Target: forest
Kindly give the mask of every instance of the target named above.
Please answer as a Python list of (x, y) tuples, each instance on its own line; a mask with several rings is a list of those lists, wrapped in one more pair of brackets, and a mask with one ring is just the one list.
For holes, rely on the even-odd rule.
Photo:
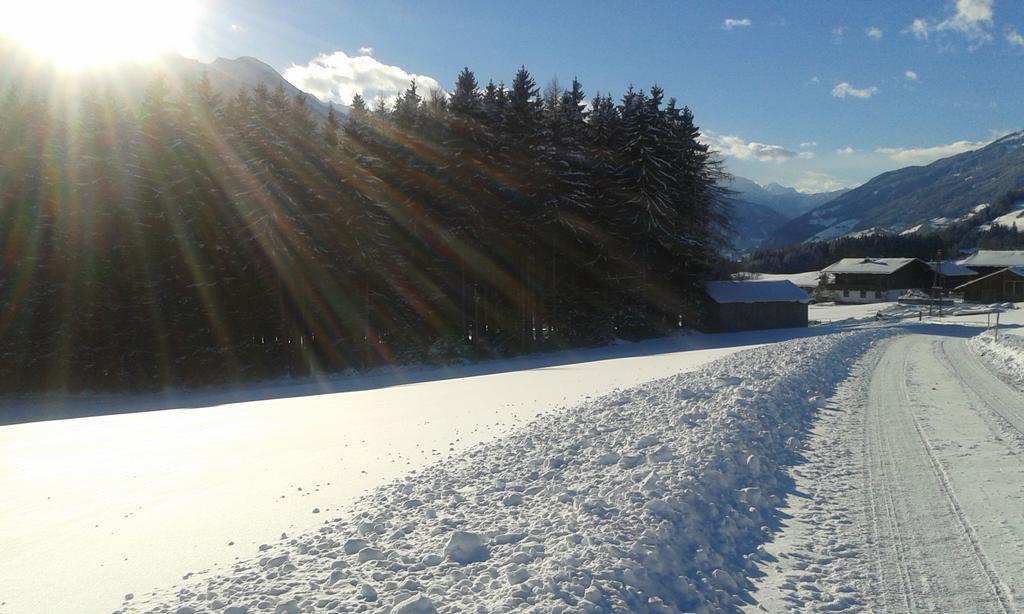
[(218, 95), (205, 75), (180, 90), (155, 77), (140, 97), (126, 97), (111, 82), (90, 82), (75, 92), (74, 100), (52, 100), (46, 90), (0, 81), (0, 385), (4, 392), (120, 390), (152, 390), (292, 376), (314, 376), (400, 364), (442, 364), (660, 335), (699, 320), (698, 284), (714, 268), (729, 225), (720, 160), (701, 142), (693, 114), (656, 86), (587, 98), (580, 82), (542, 90), (524, 67), (510, 83), (480, 83), (467, 67), (451, 92), (420, 92), (414, 82), (394, 101), (354, 99), (346, 115), (331, 111), (326, 120), (312, 114), (306, 99), (262, 86), (230, 96)]

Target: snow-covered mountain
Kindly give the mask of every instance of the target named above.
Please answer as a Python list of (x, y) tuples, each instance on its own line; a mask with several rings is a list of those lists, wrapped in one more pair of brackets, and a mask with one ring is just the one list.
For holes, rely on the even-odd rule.
[(734, 199), (731, 201), (732, 209), (730, 234), (732, 250), (739, 254), (743, 254), (759, 247), (772, 237), (777, 230), (787, 222), (790, 218), (767, 206), (746, 200)]
[(792, 220), (779, 229), (770, 242), (775, 246), (782, 246), (814, 239), (829, 239), (855, 233), (876, 232), (911, 233), (938, 229), (954, 222), (967, 220), (1008, 194), (1024, 188), (1024, 130), (1001, 138), (980, 149), (941, 159), (924, 166), (912, 166), (881, 174), (862, 185)]
[[(261, 83), (272, 91), (280, 85), (290, 97), (303, 92), (288, 81), (272, 67), (256, 58), (245, 56), (234, 59), (218, 58), (209, 63), (177, 56), (171, 56), (163, 64), (170, 76), (180, 79), (186, 78), (195, 80), (205, 70), (214, 89), (225, 97), (233, 96), (241, 89), (251, 90)], [(312, 95), (307, 93), (307, 100), (310, 108), (326, 118), (328, 106)], [(339, 106), (338, 112), (345, 112)]]
[(766, 185), (762, 185), (752, 180), (738, 176), (734, 176), (723, 187), (733, 191), (736, 199), (765, 206), (790, 219), (796, 217), (832, 200), (848, 191), (844, 189), (836, 191), (816, 193), (807, 193), (799, 192), (795, 188), (781, 185), (773, 182)]
[(730, 199), (733, 209), (731, 218), (732, 248), (736, 253), (744, 253), (757, 248), (771, 239), (777, 231), (791, 219), (822, 204), (831, 200), (846, 191), (809, 194), (800, 192), (792, 188), (773, 183), (763, 186), (747, 178), (735, 176), (723, 186), (733, 193)]

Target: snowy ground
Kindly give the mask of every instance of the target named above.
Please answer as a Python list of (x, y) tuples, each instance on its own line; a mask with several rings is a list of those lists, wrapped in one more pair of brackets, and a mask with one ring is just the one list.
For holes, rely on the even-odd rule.
[(826, 405), (806, 451), (807, 461), (793, 470), (797, 485), (785, 512), (792, 516), (778, 540), (766, 548), (775, 560), (762, 566), (767, 575), (757, 582), (755, 611), (893, 611), (1012, 612), (1024, 607), (1024, 394), (1024, 379), (1005, 381), (977, 348), (990, 352), (993, 346), (963, 339), (978, 331), (954, 325), (919, 327), (869, 353)]
[(326, 522), (320, 529), (261, 546), (233, 567), (189, 578), (180, 588), (134, 596), (124, 604), (124, 611), (181, 612), (245, 608), (281, 611), (393, 611), (496, 612), (536, 606), (541, 611), (676, 611), (704, 607), (731, 609), (741, 604), (758, 546), (767, 539), (775, 508), (789, 483), (785, 470), (821, 400), (845, 377), (853, 358), (886, 332), (874, 330), (800, 339), (736, 354), (700, 369), (610, 394), (568, 410), (546, 416), (511, 435), (474, 447), (470, 452), (376, 490), (358, 504), (357, 511)]
[(796, 471), (798, 493), (784, 538), (767, 549), (779, 559), (767, 565), (768, 574), (754, 594), (764, 611), (935, 611), (1008, 612), (1021, 605), (1024, 594), (1024, 456), (1024, 407), (1020, 393), (997, 378), (969, 352), (963, 339), (948, 336), (912, 334), (890, 342), (861, 362), (861, 376), (850, 380), (829, 403), (808, 452), (808, 462)]
[[(26, 407), (25, 401), (4, 406), (7, 419), (27, 409), (57, 415), (155, 407), (188, 408), (0, 426), (0, 601), (2, 613), (105, 612), (118, 606), (126, 592), (143, 592), (179, 581), (183, 575), (250, 555), (259, 544), (313, 528), (375, 487), (505, 433), (544, 412), (579, 403), (591, 397), (691, 369), (751, 345), (815, 332), (792, 330), (741, 334), (695, 335), (449, 369), (417, 370), (313, 384), (292, 384), (156, 398), (114, 397)], [(310, 394), (323, 389), (357, 389), (346, 393)], [(417, 383), (390, 386), (398, 380)]]
[[(140, 403), (143, 408), (194, 408), (0, 426), (0, 613), (165, 609), (228, 612), (233, 604), (282, 611), (384, 611), (417, 593), (443, 611), (500, 610), (537, 602), (547, 608), (660, 610), (705, 606), (730, 610), (755, 602), (769, 609), (863, 608), (869, 591), (895, 594), (884, 574), (864, 566), (863, 557), (878, 556), (862, 523), (839, 511), (866, 492), (852, 466), (865, 457), (868, 443), (852, 444), (868, 418), (894, 413), (864, 391), (893, 388), (897, 362), (878, 372), (870, 361), (917, 333), (879, 347), (842, 383), (854, 361), (872, 342), (905, 325), (873, 317), (893, 305), (813, 306), (811, 318), (832, 323), (804, 330), (682, 337), (568, 355), (550, 355), (444, 371), (385, 374), (359, 381), (283, 385), (247, 391), (230, 390)], [(1004, 435), (960, 441), (923, 394), (911, 417), (878, 428), (879, 433), (918, 422), (925, 438), (941, 437), (935, 462), (945, 471), (947, 446), (970, 484), (974, 449), (984, 464), (998, 458), (999, 443), (1013, 442), (1013, 409), (982, 402), (954, 387), (934, 392)], [(959, 359), (966, 335), (983, 331), (989, 316), (975, 313), (911, 329), (949, 340), (916, 346), (910, 357), (938, 347)], [(989, 605), (1017, 598), (1019, 588), (1003, 579), (995, 565), (1013, 565), (1015, 560), (987, 554), (976, 559), (1002, 583)], [(829, 563), (794, 563), (786, 548), (830, 549)], [(136, 406), (137, 398), (84, 402), (84, 413)], [(802, 435), (814, 427), (803, 453), (811, 461), (789, 468)], [(975, 368), (963, 382), (981, 379), (983, 394), (1005, 396)], [(776, 506), (785, 502), (794, 518), (782, 530)], [(900, 474), (896, 462), (892, 482), (920, 483), (918, 474)], [(1024, 309), (1002, 314), (1004, 324), (1024, 323)], [(777, 564), (757, 546), (773, 538)], [(913, 358), (907, 372), (940, 368)], [(821, 600), (803, 584), (821, 586), (819, 593), (850, 598)], [(783, 344), (730, 356), (746, 346), (775, 342)], [(53, 408), (54, 414), (78, 411), (76, 403)], [(812, 499), (791, 496), (792, 480)], [(998, 493), (1020, 507), (1019, 491)], [(832, 394), (831, 411), (814, 412)], [(899, 561), (877, 558), (879, 570)], [(795, 568), (803, 579), (788, 588)], [(903, 527), (925, 526), (911, 517)], [(886, 491), (881, 500), (905, 495)]]

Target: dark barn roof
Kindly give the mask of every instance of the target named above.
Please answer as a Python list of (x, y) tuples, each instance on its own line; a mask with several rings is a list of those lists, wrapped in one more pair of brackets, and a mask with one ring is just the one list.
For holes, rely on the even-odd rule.
[(810, 301), (810, 296), (803, 290), (788, 280), (768, 281), (749, 280), (747, 281), (718, 281), (706, 282), (704, 286), (708, 294), (713, 301), (720, 304), (741, 303), (791, 302), (807, 303)]

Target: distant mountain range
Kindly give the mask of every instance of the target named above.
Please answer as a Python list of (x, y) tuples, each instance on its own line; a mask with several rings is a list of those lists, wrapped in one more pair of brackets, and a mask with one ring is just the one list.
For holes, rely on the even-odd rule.
[(789, 220), (835, 198), (847, 190), (809, 194), (800, 192), (792, 188), (773, 183), (763, 186), (747, 178), (735, 176), (723, 186), (733, 192), (730, 199), (733, 207), (732, 224), (732, 247), (735, 252), (742, 253), (757, 248), (773, 238), (778, 229), (785, 225)]
[(723, 186), (737, 193), (736, 199), (765, 206), (788, 218), (794, 218), (832, 200), (848, 191), (844, 189), (835, 191), (815, 193), (802, 193), (791, 187), (783, 186), (777, 183), (770, 183), (763, 186), (747, 178), (736, 176)]
[(980, 149), (941, 159), (925, 166), (912, 166), (885, 173), (782, 225), (767, 244), (778, 247), (801, 242), (877, 232), (903, 233), (926, 232), (940, 229), (952, 223), (968, 220), (982, 211), (991, 203), (1015, 190), (1024, 189), (1024, 130), (1001, 138)]

